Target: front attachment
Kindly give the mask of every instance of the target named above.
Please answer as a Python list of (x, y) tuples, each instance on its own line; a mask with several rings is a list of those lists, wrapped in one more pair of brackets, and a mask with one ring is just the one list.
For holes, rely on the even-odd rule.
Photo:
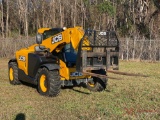
[(85, 34), (80, 43), (78, 50), (78, 54), (76, 66), (77, 71), (85, 73), (92, 70), (98, 70), (102, 69), (106, 70), (111, 69), (118, 69), (119, 59), (118, 61), (119, 51), (119, 42), (115, 32), (113, 31), (99, 31), (91, 30), (87, 30), (86, 29)]

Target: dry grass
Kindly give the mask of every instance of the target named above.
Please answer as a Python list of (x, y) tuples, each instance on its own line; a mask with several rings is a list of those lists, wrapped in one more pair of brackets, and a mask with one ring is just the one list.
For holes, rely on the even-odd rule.
[(14, 86), (9, 84), (8, 80), (7, 67), (7, 59), (0, 59), (0, 91), (0, 120), (12, 120), (18, 117), (24, 118), (27, 120), (59, 120), (63, 119), (70, 120), (75, 120), (79, 119), (86, 120), (95, 120), (118, 119), (151, 119), (153, 120), (160, 119), (160, 63), (135, 62), (131, 62), (121, 61), (120, 66), (121, 71), (126, 71), (136, 73), (141, 73), (151, 76), (147, 78), (139, 77), (129, 77), (119, 76), (124, 80), (118, 81), (110, 79), (108, 83), (108, 87), (105, 91), (98, 93), (94, 93), (84, 88), (80, 87), (75, 87), (72, 89), (62, 89), (60, 94), (58, 97), (52, 98), (45, 97), (38, 94), (35, 87), (31, 86), (23, 85)]

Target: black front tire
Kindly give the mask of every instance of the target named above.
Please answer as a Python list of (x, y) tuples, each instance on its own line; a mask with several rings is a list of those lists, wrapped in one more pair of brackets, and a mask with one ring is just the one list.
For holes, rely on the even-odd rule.
[[(91, 91), (96, 92), (100, 92), (104, 90), (105, 90), (105, 87), (106, 89), (108, 79), (106, 78), (101, 78), (103, 79), (96, 77), (92, 77), (93, 79), (93, 81), (87, 83), (87, 88)], [(103, 70), (95, 70), (91, 72), (98, 74), (106, 75), (106, 72)]]
[(16, 62), (10, 62), (8, 66), (9, 68), (8, 75), (9, 73), (9, 80), (10, 84), (15, 85), (21, 84), (21, 83), (18, 78), (18, 66)]
[(57, 70), (50, 71), (46, 68), (43, 68), (39, 70), (38, 73), (38, 91), (41, 95), (53, 97), (58, 96), (60, 92), (62, 81), (60, 79), (59, 71)]

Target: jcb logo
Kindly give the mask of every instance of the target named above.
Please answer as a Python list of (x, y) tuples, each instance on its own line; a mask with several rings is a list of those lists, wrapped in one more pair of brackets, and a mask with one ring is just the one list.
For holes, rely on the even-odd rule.
[(99, 35), (106, 35), (108, 33), (104, 32), (100, 32)]
[(76, 77), (84, 75), (80, 72), (73, 72), (69, 75), (72, 77)]
[(56, 43), (62, 40), (62, 34), (60, 34), (58, 35), (54, 37), (53, 36), (52, 43), (52, 44)]
[(25, 56), (19, 56), (19, 60), (21, 61), (25, 61)]

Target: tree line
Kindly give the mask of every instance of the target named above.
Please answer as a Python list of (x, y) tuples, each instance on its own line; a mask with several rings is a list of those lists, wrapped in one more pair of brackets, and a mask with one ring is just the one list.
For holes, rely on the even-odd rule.
[(158, 24), (160, 19), (159, 16), (159, 9), (160, 7), (159, 0), (66, 0), (8, 0), (0, 0), (1, 4), (0, 5), (0, 34), (3, 38), (7, 37), (11, 37), (15, 35), (24, 36), (29, 36), (36, 33), (37, 29), (43, 27), (60, 27), (67, 26), (65, 27), (81, 26), (85, 28), (96, 29), (103, 30), (101, 29), (110, 30), (116, 30), (120, 37), (129, 37), (134, 39), (136, 37), (151, 39), (158, 37), (158, 34), (160, 31)]

